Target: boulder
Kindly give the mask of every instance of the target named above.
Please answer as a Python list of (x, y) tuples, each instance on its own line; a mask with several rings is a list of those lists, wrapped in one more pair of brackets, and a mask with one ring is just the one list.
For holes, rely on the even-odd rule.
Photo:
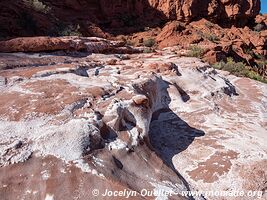
[(99, 38), (91, 37), (66, 36), (64, 37), (29, 37), (17, 38), (5, 41), (0, 41), (0, 52), (42, 52), (61, 51), (59, 50), (66, 51), (82, 51), (90, 53), (136, 53), (141, 51), (131, 47), (125, 47), (123, 42), (111, 41)]

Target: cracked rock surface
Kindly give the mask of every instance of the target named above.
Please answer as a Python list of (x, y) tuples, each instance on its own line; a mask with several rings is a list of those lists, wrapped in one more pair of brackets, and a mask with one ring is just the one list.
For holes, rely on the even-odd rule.
[[(142, 197), (140, 193), (143, 188), (153, 191), (162, 190), (176, 192), (191, 190), (217, 190), (221, 191), (232, 190), (248, 190), (263, 191), (263, 198), (267, 198), (264, 192), (266, 188), (267, 148), (266, 140), (267, 136), (267, 85), (245, 78), (236, 77), (222, 71), (215, 70), (198, 59), (178, 56), (169, 47), (155, 53), (145, 54), (86, 54), (80, 53), (80, 57), (71, 56), (67, 54), (61, 55), (57, 53), (10, 53), (0, 54), (0, 61), (9, 65), (0, 71), (0, 187), (0, 196), (7, 199), (91, 199), (93, 188), (98, 188), (103, 194), (105, 190), (136, 190), (138, 195), (131, 199), (167, 199), (167, 197)], [(169, 199), (191, 199), (176, 194)], [(243, 197), (239, 199), (254, 199), (250, 197)], [(217, 199), (207, 197), (204, 199)]]

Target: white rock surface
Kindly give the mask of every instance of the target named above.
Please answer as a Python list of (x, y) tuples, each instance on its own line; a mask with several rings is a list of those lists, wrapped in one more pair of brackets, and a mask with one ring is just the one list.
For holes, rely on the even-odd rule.
[[(50, 169), (52, 177), (44, 176), (49, 182), (55, 173), (70, 178), (75, 172), (78, 177), (83, 177), (82, 172), (78, 172), (75, 166), (83, 170), (87, 175), (80, 180), (80, 191), (69, 197), (86, 199), (87, 191), (84, 180), (92, 180), (94, 186), (109, 184), (113, 180), (112, 188), (125, 188), (125, 184), (132, 190), (140, 191), (144, 187), (154, 190), (164, 189), (187, 190), (188, 188), (207, 191), (212, 190), (248, 190), (261, 191), (266, 188), (267, 150), (267, 113), (267, 85), (245, 78), (240, 78), (214, 70), (200, 60), (193, 58), (177, 57), (177, 55), (166, 50), (157, 53), (127, 55), (127, 59), (119, 59), (119, 55), (110, 55), (94, 54), (83, 57), (78, 60), (65, 56), (69, 63), (0, 71), (0, 76), (7, 80), (5, 87), (0, 87), (0, 154), (0, 173), (14, 165), (17, 170), (15, 174), (22, 173), (27, 163), (34, 169), (36, 164), (47, 159), (58, 160), (49, 162), (44, 170)], [(31, 62), (33, 58), (8, 54), (10, 64), (23, 61)], [(50, 57), (56, 64), (63, 57), (41, 55), (42, 59)], [(60, 195), (55, 187), (53, 193), (45, 197), (58, 199)], [(77, 73), (77, 69), (85, 69), (87, 76), (83, 73)], [(111, 59), (117, 60), (115, 65), (109, 65)], [(0, 194), (8, 196), (4, 190), (0, 189)], [(55, 166), (60, 165), (59, 172), (55, 172)], [(6, 184), (6, 178), (0, 179), (1, 183)], [(239, 199), (254, 199), (248, 196)], [(205, 199), (223, 199), (211, 197)], [(184, 199), (180, 195), (176, 199)], [(177, 176), (178, 172), (183, 178)]]

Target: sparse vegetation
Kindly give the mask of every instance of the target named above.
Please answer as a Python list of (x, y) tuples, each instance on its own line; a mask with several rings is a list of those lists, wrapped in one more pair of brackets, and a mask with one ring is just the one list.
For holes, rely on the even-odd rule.
[(221, 39), (216, 35), (217, 34), (211, 33), (204, 32), (200, 30), (196, 30), (197, 35), (200, 36), (200, 37), (208, 40), (215, 43), (219, 43), (217, 42)]
[(217, 35), (213, 34), (207, 34), (203, 36), (210, 41), (215, 43), (219, 41), (219, 37)]
[(259, 74), (264, 77), (266, 77), (267, 73), (267, 62), (266, 58), (263, 57), (257, 61), (257, 70), (258, 74)]
[(266, 60), (264, 56), (256, 53), (254, 53), (254, 58), (257, 59), (262, 60)]
[(130, 40), (126, 40), (126, 45), (133, 46), (134, 46), (134, 42)]
[(181, 32), (186, 29), (185, 25), (186, 26), (185, 24), (180, 22), (176, 22), (175, 25), (175, 31), (180, 32)]
[(36, 11), (45, 13), (46, 14), (52, 9), (48, 6), (44, 4), (42, 4), (44, 3), (38, 0), (23, 0), (24, 3), (32, 8)]
[(154, 52), (154, 49), (150, 48), (145, 48), (143, 51), (143, 53), (150, 53)]
[(117, 39), (122, 41), (126, 44), (125, 45), (133, 46), (136, 44), (130, 39), (131, 38), (123, 35), (119, 36), (118, 35)]
[(209, 21), (208, 20), (205, 24), (206, 27), (210, 29), (214, 27), (214, 24)]
[(204, 50), (200, 47), (196, 45), (191, 46), (189, 47), (189, 51), (187, 55), (189, 57), (194, 57), (201, 58), (203, 56), (204, 52)]
[(264, 30), (265, 26), (262, 24), (260, 23), (258, 24), (254, 27), (254, 31), (259, 32), (263, 30)]
[(260, 75), (266, 78), (267, 72), (267, 60), (264, 56), (253, 52), (253, 57), (255, 60), (257, 64), (258, 65), (252, 67), (257, 71), (257, 73)]
[(82, 33), (80, 31), (80, 27), (79, 23), (78, 25), (71, 25), (73, 24), (62, 27), (59, 27), (59, 31), (58, 31), (57, 35), (62, 36), (82, 36)]
[(151, 38), (150, 38), (146, 40), (144, 40), (143, 44), (145, 45), (143, 46), (149, 47), (153, 47), (155, 44), (155, 39)]
[(267, 60), (265, 59), (263, 60), (258, 61), (258, 64), (260, 68), (263, 68), (267, 66)]
[(223, 70), (231, 72), (231, 73), (236, 75), (240, 75), (240, 71), (241, 73), (246, 67), (244, 63), (240, 62), (236, 62), (232, 59), (234, 58), (228, 57), (226, 62), (222, 61), (218, 62), (213, 65), (214, 68), (221, 70)]
[(267, 83), (267, 80), (256, 72), (254, 71), (249, 71), (246, 75), (246, 77), (259, 81), (265, 83)]
[(244, 53), (249, 55), (253, 57), (254, 59), (255, 57), (255, 55), (252, 48), (247, 46), (244, 48), (243, 49)]
[(80, 25), (78, 24), (69, 24), (65, 23), (57, 18), (54, 18), (54, 23), (55, 25), (49, 30), (48, 31), (48, 35), (52, 37), (65, 36), (83, 36), (80, 30)]
[(257, 65), (258, 63), (258, 70), (262, 70), (267, 69), (267, 60), (265, 60), (267, 59), (263, 60), (258, 61)]
[(226, 62), (223, 61), (215, 63), (213, 66), (215, 69), (224, 70), (229, 72), (237, 76), (240, 76), (247, 77), (258, 81), (265, 82), (266, 84), (267, 80), (265, 78), (256, 72), (252, 70), (242, 62), (235, 62), (232, 57), (228, 57)]

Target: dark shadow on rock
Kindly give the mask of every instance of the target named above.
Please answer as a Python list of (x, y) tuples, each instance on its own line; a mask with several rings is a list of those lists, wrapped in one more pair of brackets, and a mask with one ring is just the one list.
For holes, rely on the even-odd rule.
[(177, 76), (182, 76), (182, 75), (179, 70), (177, 65), (175, 63), (171, 63), (171, 67), (175, 72)]
[(92, 54), (93, 53), (90, 53), (85, 50), (78, 51), (74, 50), (73, 51), (65, 50), (59, 50), (59, 51), (43, 52), (40, 53), (40, 55), (45, 56), (60, 56), (70, 58), (84, 58)]
[(176, 170), (173, 164), (172, 159), (174, 156), (187, 149), (196, 137), (200, 137), (206, 135), (202, 130), (197, 129), (190, 126), (183, 120), (179, 117), (169, 108), (164, 108), (166, 109), (161, 109), (153, 113), (152, 120), (151, 119), (149, 134), (150, 142), (152, 146), (156, 152), (161, 158), (177, 175), (183, 182), (189, 192), (190, 190), (190, 186), (183, 176)]
[(118, 160), (113, 154), (112, 158), (115, 164), (118, 168), (122, 170), (123, 169), (123, 165), (120, 160)]
[(223, 92), (226, 94), (231, 97), (232, 96), (237, 96), (239, 95), (236, 90), (235, 86), (227, 79), (223, 77), (221, 77), (225, 82), (225, 83), (227, 86), (223, 88)]
[[(153, 149), (159, 156), (177, 175), (183, 182), (189, 192), (190, 190), (190, 185), (183, 177), (175, 168), (173, 164), (172, 159), (174, 156), (187, 149), (196, 137), (200, 137), (206, 135), (203, 131), (192, 127), (169, 108), (170, 100), (171, 99), (168, 93), (166, 87), (166, 97), (161, 99), (168, 99), (169, 101), (162, 104), (164, 107), (154, 112), (150, 123), (149, 134), (149, 139), (151, 146), (152, 144)], [(176, 84), (172, 84), (179, 92), (185, 104), (190, 98), (190, 96), (180, 87)], [(170, 83), (166, 82), (165, 82), (169, 88)], [(189, 199), (194, 199), (193, 197)]]
[(179, 86), (175, 83), (173, 85), (175, 86), (181, 96), (182, 100), (184, 101), (182, 102), (188, 102), (186, 101), (190, 100), (190, 96)]
[(135, 32), (144, 31), (146, 27), (150, 27), (150, 28), (154, 27), (163, 26), (168, 20), (165, 14), (151, 6), (148, 0), (139, 1), (137, 0), (126, 0), (122, 1), (112, 0), (102, 0), (99, 7), (100, 7), (104, 17), (107, 20), (99, 20), (98, 24), (101, 28), (107, 32), (115, 35), (126, 34), (130, 34)]
[[(64, 34), (82, 33), (84, 36), (105, 37), (106, 35), (102, 30), (108, 33), (115, 34), (127, 34), (144, 30), (147, 27), (154, 27), (161, 26), (167, 22), (167, 17), (161, 12), (150, 5), (148, 0), (125, 0), (121, 1), (115, 0), (92, 0), (82, 1), (74, 0), (67, 3), (57, 0), (39, 0), (40, 8), (36, 8), (32, 5), (28, 5), (26, 1), (14, 0), (8, 3), (4, 2), (0, 2), (0, 36), (3, 34), (8, 37), (31, 36), (42, 36), (46, 35), (53, 36), (60, 36)], [(100, 27), (100, 29), (94, 27)]]
[(117, 134), (114, 130), (104, 123), (103, 123), (102, 127), (100, 129), (100, 133), (102, 138), (107, 141), (110, 142), (111, 142), (116, 140), (118, 136)]
[(149, 134), (150, 138), (150, 142), (157, 152), (168, 165), (172, 165), (172, 157), (177, 154), (187, 149), (192, 142), (193, 142), (196, 137), (200, 137), (206, 135), (202, 130), (197, 129), (190, 126), (183, 120), (179, 117), (169, 108), (164, 108), (166, 109), (161, 109), (153, 113), (152, 119), (151, 121)]

